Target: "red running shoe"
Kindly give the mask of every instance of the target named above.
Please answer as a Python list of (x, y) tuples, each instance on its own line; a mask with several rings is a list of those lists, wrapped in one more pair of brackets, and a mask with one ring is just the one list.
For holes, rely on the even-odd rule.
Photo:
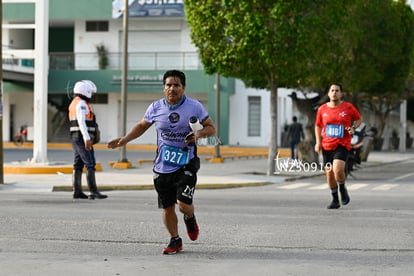
[(194, 214), (192, 218), (188, 218), (186, 219), (184, 215), (184, 221), (187, 229), (187, 233), (190, 239), (193, 241), (197, 240), (199, 233), (199, 228), (196, 219)]
[(171, 238), (170, 242), (169, 242), (168, 246), (163, 249), (163, 254), (172, 255), (170, 254), (175, 254), (183, 250), (182, 241), (183, 240), (179, 237), (175, 238)]

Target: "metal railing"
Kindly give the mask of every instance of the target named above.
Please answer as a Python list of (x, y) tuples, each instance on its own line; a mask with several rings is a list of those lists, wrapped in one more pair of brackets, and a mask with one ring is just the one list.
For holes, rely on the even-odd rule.
[[(133, 70), (162, 70), (170, 68), (175, 68), (183, 70), (201, 70), (203, 67), (199, 58), (198, 53), (194, 52), (130, 52), (128, 55), (128, 69)], [(97, 53), (75, 53), (54, 52), (49, 53), (50, 61), (49, 65), (51, 70), (99, 70), (103, 69), (114, 70), (121, 70), (123, 57), (122, 53), (108, 53), (105, 57), (107, 66), (103, 67), (100, 67), (100, 58)]]
[(3, 58), (2, 62), (2, 66), (3, 70), (17, 72), (22, 73), (33, 74), (34, 70), (34, 60), (32, 59), (28, 59), (8, 58)]
[[(202, 70), (203, 67), (198, 55), (196, 52), (131, 52), (128, 56), (128, 70), (163, 70), (171, 68), (175, 68), (181, 70)], [(61, 52), (51, 52), (49, 55), (49, 70), (122, 70), (122, 53), (109, 53), (105, 56), (107, 65), (104, 68), (100, 67), (100, 58), (97, 53), (83, 53)], [(2, 62), (3, 70), (23, 73), (34, 74), (34, 59), (3, 58)]]

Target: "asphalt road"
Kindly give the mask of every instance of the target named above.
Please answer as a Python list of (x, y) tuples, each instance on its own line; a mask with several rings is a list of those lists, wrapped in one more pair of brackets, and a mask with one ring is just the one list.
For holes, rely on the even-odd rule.
[(375, 166), (358, 171), (347, 181), (352, 203), (337, 210), (325, 209), (331, 199), (322, 176), (266, 186), (232, 189), (196, 190), (196, 211), (201, 231), (199, 239), (193, 243), (186, 236), (181, 216), (179, 226), (184, 244), (184, 252), (171, 256), (165, 256), (160, 253), (169, 240), (162, 223), (161, 212), (156, 205), (155, 191), (112, 191), (108, 200), (86, 200), (72, 202), (67, 192), (29, 193), (6, 191), (0, 192), (0, 275), (412, 275), (414, 268), (414, 249), (413, 160), (383, 166)]

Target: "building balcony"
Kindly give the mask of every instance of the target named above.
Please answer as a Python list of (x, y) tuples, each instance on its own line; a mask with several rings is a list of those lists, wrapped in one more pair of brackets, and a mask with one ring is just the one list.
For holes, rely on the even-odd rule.
[[(183, 70), (202, 70), (203, 68), (197, 52), (130, 52), (128, 55), (128, 70), (162, 70), (172, 68)], [(123, 53), (107, 53), (104, 57), (100, 57), (97, 53), (73, 53), (55, 52), (49, 54), (50, 58), (50, 70), (122, 70), (123, 62)]]
[[(180, 70), (203, 70), (202, 64), (196, 52), (130, 52), (128, 55), (128, 70), (163, 70), (173, 68)], [(96, 53), (83, 53), (61, 52), (51, 52), (49, 55), (49, 70), (86, 70), (90, 71), (97, 70), (122, 70), (123, 64), (123, 53), (109, 53), (104, 57), (105, 61)], [(11, 57), (3, 58), (3, 70), (6, 75), (5, 79), (19, 80), (33, 82), (34, 65), (35, 61), (32, 59), (22, 59)]]

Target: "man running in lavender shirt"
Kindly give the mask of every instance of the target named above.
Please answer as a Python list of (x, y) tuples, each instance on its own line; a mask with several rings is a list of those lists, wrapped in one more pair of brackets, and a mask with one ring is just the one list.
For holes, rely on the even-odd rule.
[[(197, 172), (200, 166), (200, 160), (197, 155), (197, 140), (214, 135), (216, 131), (214, 124), (202, 104), (198, 101), (185, 96), (186, 77), (183, 72), (176, 70), (166, 71), (163, 77), (164, 98), (154, 101), (147, 109), (143, 119), (136, 124), (125, 136), (116, 138), (108, 142), (108, 148), (114, 148), (126, 145), (130, 141), (139, 137), (154, 124), (157, 131), (157, 150), (153, 168), (154, 175), (153, 182), (158, 195), (158, 206), (163, 209), (163, 221), (170, 235), (170, 242), (163, 250), (163, 254), (175, 254), (183, 249), (181, 236), (179, 236), (177, 215), (175, 209), (177, 204), (179, 209), (184, 215), (184, 220), (189, 238), (194, 241), (198, 238), (199, 228), (194, 213), (193, 197), (197, 179)], [(203, 128), (194, 132), (190, 129), (189, 121), (192, 116), (197, 117)]]

